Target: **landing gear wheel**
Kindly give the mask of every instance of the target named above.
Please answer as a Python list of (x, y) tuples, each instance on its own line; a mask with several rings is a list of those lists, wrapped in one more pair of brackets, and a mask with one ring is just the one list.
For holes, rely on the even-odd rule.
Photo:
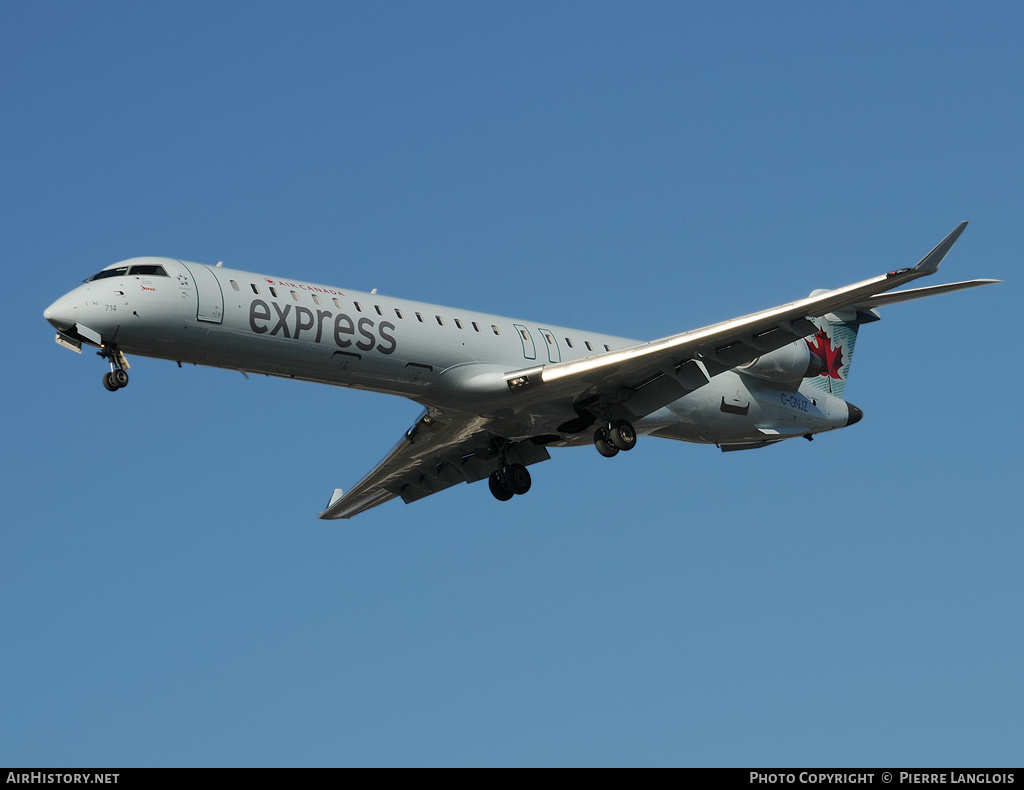
[(636, 445), (637, 437), (635, 430), (629, 421), (621, 420), (614, 423), (610, 431), (610, 441), (618, 450), (625, 451), (631, 450)]
[(600, 428), (595, 432), (594, 439), (594, 444), (600, 454), (605, 457), (614, 457), (619, 452), (619, 448), (612, 443), (609, 430), (606, 428)]
[(129, 366), (125, 357), (115, 345), (105, 346), (96, 354), (108, 362), (110, 369), (103, 377), (104, 387), (109, 391), (115, 391), (126, 386), (130, 380), (126, 370)]
[(489, 478), (489, 487), (493, 496), (500, 501), (509, 501), (514, 495), (513, 491), (507, 485), (502, 475), (498, 472), (493, 472)]
[(532, 482), (531, 475), (524, 465), (516, 463), (509, 466), (505, 474), (505, 481), (508, 487), (514, 494), (519, 495), (527, 493), (530, 489)]

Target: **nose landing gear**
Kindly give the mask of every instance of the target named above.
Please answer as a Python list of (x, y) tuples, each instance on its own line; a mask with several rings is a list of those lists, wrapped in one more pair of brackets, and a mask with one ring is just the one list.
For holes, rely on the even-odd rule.
[(127, 386), (129, 379), (127, 371), (130, 367), (123, 353), (114, 346), (104, 348), (97, 354), (102, 358), (108, 359), (110, 371), (103, 376), (103, 385), (107, 390), (112, 392)]
[(119, 369), (106, 373), (103, 377), (103, 383), (105, 388), (109, 391), (115, 391), (127, 385), (128, 383), (128, 375), (123, 369)]

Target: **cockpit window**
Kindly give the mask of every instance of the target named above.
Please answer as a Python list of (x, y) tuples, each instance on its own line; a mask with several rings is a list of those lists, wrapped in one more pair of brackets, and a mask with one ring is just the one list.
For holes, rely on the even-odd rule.
[(135, 265), (131, 267), (130, 274), (135, 275), (164, 276), (168, 276), (162, 265), (149, 265)]
[(127, 275), (128, 271), (130, 267), (126, 266), (120, 266), (115, 268), (101, 271), (90, 279), (90, 282), (107, 278)]
[(89, 282), (113, 277), (130, 275), (153, 276), (168, 276), (165, 270), (161, 265), (152, 264), (140, 265), (129, 266), (120, 266), (102, 271), (90, 278)]

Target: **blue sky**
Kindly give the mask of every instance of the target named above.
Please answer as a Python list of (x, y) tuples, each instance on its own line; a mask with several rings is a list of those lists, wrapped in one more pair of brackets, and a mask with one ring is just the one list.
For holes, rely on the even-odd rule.
[[(1024, 74), (1019, 4), (617, 3), (13, 3), (3, 6), (0, 28), (1, 211), (7, 282), (0, 597), (0, 765), (1020, 765), (1024, 756), (1024, 663), (1018, 338)], [(650, 439), (611, 461), (586, 448), (561, 451), (535, 471), (532, 492), (501, 505), (482, 484), (458, 487), (409, 506), (393, 502), (345, 523), (315, 521), (332, 488), (351, 486), (391, 448), (420, 407), (385, 396), (133, 358), (131, 387), (106, 393), (99, 359), (58, 348), (41, 310), (99, 268), (135, 255), (164, 255), (650, 340), (913, 264), (961, 220), (972, 222), (933, 281), (996, 277), (1003, 285), (892, 307), (861, 333), (847, 397), (867, 415), (854, 428), (746, 454)]]

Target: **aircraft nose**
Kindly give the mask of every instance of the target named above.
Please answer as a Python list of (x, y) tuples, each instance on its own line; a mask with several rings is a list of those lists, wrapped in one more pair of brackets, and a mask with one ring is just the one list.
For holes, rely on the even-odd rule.
[(858, 422), (864, 417), (863, 411), (854, 405), (847, 402), (847, 406), (849, 415), (846, 425), (849, 426)]
[(65, 330), (74, 326), (76, 322), (75, 314), (75, 310), (68, 296), (63, 296), (45, 309), (43, 314), (45, 319), (59, 331)]

